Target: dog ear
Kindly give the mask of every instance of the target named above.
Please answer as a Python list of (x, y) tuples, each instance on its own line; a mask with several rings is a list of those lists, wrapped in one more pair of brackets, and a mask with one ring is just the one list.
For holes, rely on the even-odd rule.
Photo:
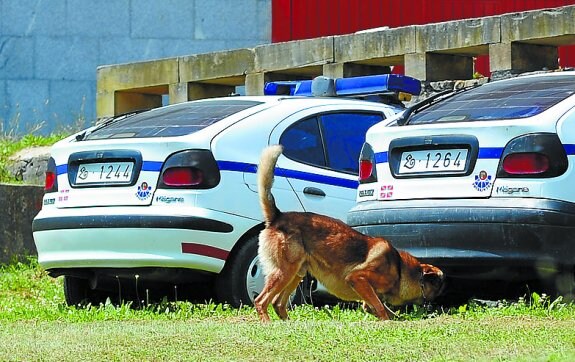
[(443, 278), (443, 272), (438, 268), (432, 265), (428, 264), (421, 264), (423, 275), (424, 282), (425, 281), (441, 281)]

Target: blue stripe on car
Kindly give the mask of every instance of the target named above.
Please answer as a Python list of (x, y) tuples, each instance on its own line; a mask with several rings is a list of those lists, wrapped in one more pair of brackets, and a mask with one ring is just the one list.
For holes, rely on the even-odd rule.
[(387, 163), (388, 161), (388, 152), (381, 152), (375, 154), (375, 162), (378, 163)]
[(66, 174), (67, 172), (67, 168), (68, 168), (67, 164), (62, 164), (64, 165), (60, 165), (56, 166), (56, 173), (57, 175)]
[[(330, 176), (321, 175), (313, 173), (280, 168), (275, 168), (275, 175), (279, 176), (307, 181), (353, 189), (357, 189), (359, 182), (356, 180), (351, 180)], [(234, 171), (252, 173), (257, 173), (257, 165), (253, 164), (229, 161), (218, 161), (218, 166), (221, 171)]]
[(324, 184), (348, 188), (353, 189), (357, 189), (359, 182), (356, 180), (350, 180), (336, 177), (328, 176), (305, 172), (299, 171), (280, 168), (276, 168), (275, 174), (280, 176), (297, 179)]
[[(299, 171), (280, 168), (276, 168), (275, 175), (291, 178), (348, 188), (355, 189), (359, 186), (357, 181)], [(232, 161), (217, 161), (220, 170), (253, 173), (257, 173), (257, 165), (249, 163), (236, 162)], [(480, 148), (478, 158), (483, 159), (499, 159), (503, 152), (503, 148), (495, 147), (491, 148)], [(160, 172), (164, 162), (151, 161), (144, 161), (142, 165), (142, 171)], [(388, 162), (388, 151), (375, 153), (375, 160), (377, 164)], [(564, 148), (567, 155), (575, 155), (575, 144), (564, 144)], [(68, 165), (66, 164), (56, 166), (56, 171), (57, 175), (67, 174)]]
[(500, 159), (503, 152), (503, 148), (497, 147), (494, 147), (490, 148), (480, 148), (479, 150), (478, 159)]
[(163, 165), (163, 162), (151, 161), (143, 161), (142, 168), (141, 170), (143, 171), (160, 172)]
[(228, 161), (217, 161), (218, 166), (220, 170), (227, 171), (236, 171), (241, 172), (256, 173), (257, 169), (257, 166), (253, 164), (247, 163)]

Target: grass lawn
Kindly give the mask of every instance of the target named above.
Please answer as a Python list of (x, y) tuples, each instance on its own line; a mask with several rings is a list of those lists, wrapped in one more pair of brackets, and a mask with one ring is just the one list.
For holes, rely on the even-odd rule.
[(268, 324), (260, 323), (252, 307), (234, 309), (219, 304), (164, 303), (137, 310), (126, 306), (116, 307), (109, 305), (79, 309), (66, 307), (60, 279), (51, 279), (33, 261), (30, 265), (16, 264), (0, 268), (0, 360), (87, 361), (117, 360), (124, 361), (154, 360), (227, 361), (340, 361), (473, 361), (477, 360), (560, 361), (575, 361), (575, 305), (534, 295), (525, 300), (502, 302), (490, 307), (470, 303), (457, 308), (430, 311), (420, 308), (407, 308), (401, 311), (395, 321), (381, 322), (361, 310), (332, 307), (297, 306), (290, 314), (292, 320), (285, 322), (276, 320)]

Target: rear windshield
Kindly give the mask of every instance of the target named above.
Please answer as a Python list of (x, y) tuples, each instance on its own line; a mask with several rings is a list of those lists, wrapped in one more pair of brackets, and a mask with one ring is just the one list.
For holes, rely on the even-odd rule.
[(122, 117), (112, 121), (108, 124), (94, 130), (85, 139), (92, 140), (103, 139), (164, 137), (181, 136), (196, 132), (229, 116), (261, 103), (261, 102), (230, 99), (220, 100), (193, 102), (158, 108), (150, 111)]
[(422, 124), (442, 122), (459, 122), (482, 121), (524, 118), (537, 115), (575, 93), (575, 76), (564, 75), (560, 76), (536, 77), (520, 77), (505, 81), (497, 81), (463, 92), (429, 107), (414, 115), (409, 120), (409, 124)]

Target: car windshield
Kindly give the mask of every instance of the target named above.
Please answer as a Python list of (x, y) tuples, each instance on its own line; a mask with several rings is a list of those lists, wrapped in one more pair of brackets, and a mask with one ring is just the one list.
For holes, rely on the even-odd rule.
[(105, 126), (96, 129), (84, 138), (90, 140), (120, 138), (140, 138), (181, 136), (196, 132), (229, 116), (261, 103), (261, 102), (232, 99), (219, 100), (184, 103), (167, 107), (162, 107), (146, 112), (135, 114), (118, 120), (114, 120)]
[(459, 122), (482, 121), (524, 118), (533, 116), (544, 111), (575, 93), (575, 76), (569, 75), (537, 77), (520, 77), (505, 81), (495, 81), (459, 94), (431, 106), (412, 116), (409, 120), (409, 125), (445, 122)]

